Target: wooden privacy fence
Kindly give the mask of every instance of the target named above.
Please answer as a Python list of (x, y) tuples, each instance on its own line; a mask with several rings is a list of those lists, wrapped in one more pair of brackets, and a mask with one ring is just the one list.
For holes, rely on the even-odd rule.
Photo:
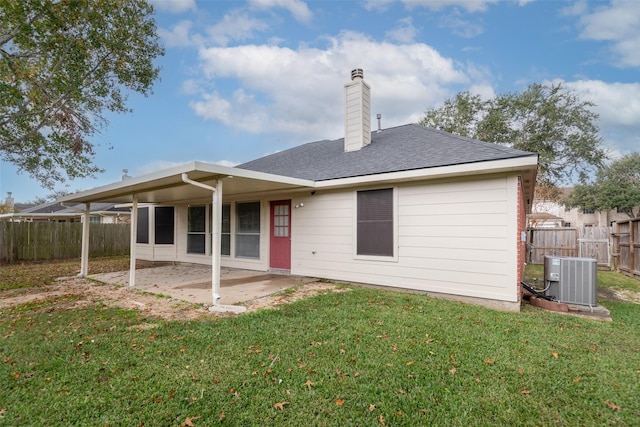
[[(82, 234), (82, 223), (59, 222), (0, 222), (0, 260), (10, 262), (25, 260), (40, 260), (74, 258), (81, 256)], [(130, 245), (130, 224), (90, 224), (90, 243), (89, 252), (90, 256), (105, 256), (129, 254)]]
[(634, 219), (632, 220), (620, 221), (616, 223), (615, 229), (612, 234), (613, 260), (614, 266), (617, 270), (634, 277), (640, 278), (640, 219)]
[(599, 267), (610, 267), (610, 241), (611, 227), (581, 227), (579, 228), (532, 228), (528, 229), (529, 256), (528, 261), (534, 264), (542, 264), (545, 256), (579, 257), (592, 258), (596, 259)]

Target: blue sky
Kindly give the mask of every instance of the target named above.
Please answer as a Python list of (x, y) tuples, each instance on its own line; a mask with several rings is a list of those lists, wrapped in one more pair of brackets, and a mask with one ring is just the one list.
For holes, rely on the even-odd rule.
[[(601, 135), (613, 159), (640, 149), (640, 0), (599, 2), (459, 0), (365, 1), (318, 1), (280, 0), (226, 1), (154, 0), (158, 29), (167, 54), (158, 60), (162, 73), (151, 97), (130, 96), (128, 104), (135, 112), (124, 115), (108, 115), (109, 126), (94, 138), (97, 154), (94, 161), (106, 171), (96, 177), (69, 182), (56, 188), (73, 192), (119, 181), (125, 167), (133, 177), (192, 160), (234, 165), (310, 141), (339, 138), (343, 135), (343, 85), (349, 81), (352, 68), (363, 68), (365, 79), (372, 88), (372, 114), (382, 113), (382, 128), (419, 121), (426, 110), (465, 89), (484, 96), (524, 90), (532, 82), (561, 82), (597, 105)], [(0, 163), (0, 193), (3, 200), (9, 190), (17, 202), (25, 202), (52, 193), (8, 163)]]

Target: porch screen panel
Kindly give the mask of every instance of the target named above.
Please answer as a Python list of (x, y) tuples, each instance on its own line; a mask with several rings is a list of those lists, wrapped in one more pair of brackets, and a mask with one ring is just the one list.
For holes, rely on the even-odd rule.
[(187, 253), (197, 253), (202, 254), (206, 253), (206, 206), (188, 206), (188, 219), (187, 242)]
[(174, 207), (155, 207), (155, 244), (174, 244)]
[(137, 209), (137, 224), (136, 243), (145, 244), (149, 243), (149, 207), (141, 207)]
[(394, 240), (393, 229), (393, 189), (382, 189), (378, 190), (357, 191), (357, 255), (383, 256), (394, 256), (394, 251), (393, 244)]
[(236, 246), (235, 251), (237, 257), (258, 259), (260, 255), (259, 247), (260, 241), (260, 202), (248, 202), (246, 203), (237, 203), (236, 208)]

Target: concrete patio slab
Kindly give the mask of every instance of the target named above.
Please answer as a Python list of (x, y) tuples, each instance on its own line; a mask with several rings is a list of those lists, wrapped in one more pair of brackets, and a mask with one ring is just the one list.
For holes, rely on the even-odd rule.
[[(213, 305), (211, 282), (211, 266), (184, 264), (173, 264), (146, 268), (136, 269), (136, 284), (135, 289), (157, 294), (167, 295), (173, 298), (195, 303)], [(221, 268), (221, 280), (219, 293), (221, 297), (218, 301), (219, 308), (226, 306), (235, 306), (254, 299), (267, 296), (290, 288), (315, 281), (317, 279), (280, 273), (251, 271), (227, 268)], [(129, 271), (89, 275), (89, 278), (100, 282), (124, 286), (129, 286)], [(226, 312), (235, 310), (227, 308)]]

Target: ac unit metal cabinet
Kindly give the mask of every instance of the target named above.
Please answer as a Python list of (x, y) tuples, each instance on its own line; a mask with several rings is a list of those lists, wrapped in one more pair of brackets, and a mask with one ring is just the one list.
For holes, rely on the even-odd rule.
[(544, 256), (544, 271), (545, 279), (546, 295), (555, 297), (560, 302), (583, 305), (593, 306), (597, 306), (597, 260), (588, 258), (560, 257)]

